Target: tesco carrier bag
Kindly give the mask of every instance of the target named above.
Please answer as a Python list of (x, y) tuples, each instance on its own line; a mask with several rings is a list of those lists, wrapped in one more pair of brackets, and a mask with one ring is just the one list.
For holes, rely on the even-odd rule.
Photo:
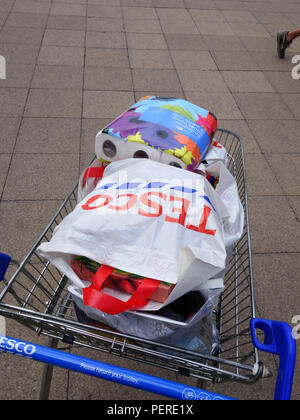
[[(40, 254), (48, 260), (70, 279), (69, 289), (75, 300), (83, 303), (82, 307), (92, 308), (111, 315), (117, 315), (130, 310), (147, 311), (156, 311), (169, 304), (190, 291), (204, 291), (223, 288), (223, 280), (218, 275), (225, 269), (228, 249), (241, 233), (242, 215), (233, 222), (229, 206), (224, 203), (219, 194), (203, 176), (157, 162), (143, 159), (127, 159), (110, 164), (104, 169), (102, 178), (95, 187), (57, 227), (50, 242), (41, 244), (38, 250)], [(78, 257), (87, 259), (99, 265), (93, 277), (89, 279), (83, 279), (72, 267), (72, 261)], [(135, 288), (128, 290), (113, 286), (112, 277), (125, 273), (135, 276)], [(169, 291), (164, 301), (151, 298), (166, 287)], [(230, 229), (225, 229), (229, 222)]]

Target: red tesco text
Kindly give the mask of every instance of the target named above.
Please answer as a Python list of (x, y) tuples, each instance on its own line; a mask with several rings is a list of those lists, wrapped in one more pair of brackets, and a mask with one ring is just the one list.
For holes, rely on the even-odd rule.
[(170, 210), (170, 214), (164, 215), (164, 221), (170, 223), (175, 223), (185, 227), (187, 229), (195, 231), (203, 234), (215, 236), (216, 230), (207, 228), (208, 219), (212, 210), (205, 204), (198, 224), (190, 224), (187, 216), (191, 201), (185, 198), (173, 195), (168, 197), (167, 195), (161, 192), (147, 192), (138, 197), (138, 195), (128, 193), (124, 194), (120, 194), (116, 197), (106, 194), (98, 194), (90, 198), (81, 206), (83, 210), (91, 211), (105, 207), (112, 211), (116, 211), (117, 212), (129, 210), (136, 206), (138, 215), (150, 218), (157, 218), (163, 216), (163, 207), (162, 202), (167, 202), (171, 203)]

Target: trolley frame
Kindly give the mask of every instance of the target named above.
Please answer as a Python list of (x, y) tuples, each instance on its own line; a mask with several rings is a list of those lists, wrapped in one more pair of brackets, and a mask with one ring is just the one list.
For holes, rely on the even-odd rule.
[[(37, 346), (33, 358), (47, 363), (43, 377), (41, 392), (41, 399), (47, 398), (50, 388), (53, 364), (63, 367), (70, 367), (70, 360), (60, 364), (59, 359), (65, 360), (65, 354), (55, 349), (60, 341), (93, 349), (156, 366), (186, 376), (192, 376), (201, 381), (221, 382), (227, 380), (231, 380), (251, 384), (263, 377), (271, 376), (269, 372), (259, 359), (258, 349), (279, 355), (281, 362), (279, 369), (280, 373), (275, 395), (275, 399), (286, 399), (290, 396), (296, 355), (295, 342), (289, 325), (272, 321), (256, 320), (255, 309), (246, 179), (243, 145), (239, 136), (227, 130), (219, 129), (215, 138), (226, 148), (228, 156), (228, 168), (236, 180), (245, 215), (245, 225), (242, 237), (235, 247), (227, 269), (225, 280), (225, 289), (214, 315), (221, 345), (218, 353), (210, 356), (140, 338), (136, 336), (114, 332), (107, 328), (78, 322), (70, 295), (67, 291), (68, 279), (49, 263), (41, 258), (36, 251), (41, 242), (50, 240), (55, 228), (65, 216), (73, 210), (77, 202), (77, 184), (69, 193), (28, 254), (20, 264), (4, 254), (0, 254), (0, 280), (3, 280), (4, 286), (0, 294), (0, 315), (16, 320), (37, 332), (50, 338), (49, 358), (37, 355), (47, 353), (47, 349)], [(19, 341), (0, 336), (0, 351), (27, 356), (14, 348), (7, 349), (7, 342)], [(161, 393), (161, 381), (147, 378), (156, 386), (141, 389), (150, 389), (154, 392)], [(256, 333), (257, 329), (265, 335), (265, 344), (261, 343)], [(195, 390), (188, 395), (201, 398), (204, 394)], [(8, 280), (3, 279), (7, 270), (13, 272)], [(187, 395), (179, 393), (171, 395), (176, 399)], [(22, 341), (16, 348), (25, 349)], [(106, 366), (107, 370), (120, 369)], [(210, 394), (213, 399), (221, 396)], [(179, 389), (172, 381), (173, 389)]]

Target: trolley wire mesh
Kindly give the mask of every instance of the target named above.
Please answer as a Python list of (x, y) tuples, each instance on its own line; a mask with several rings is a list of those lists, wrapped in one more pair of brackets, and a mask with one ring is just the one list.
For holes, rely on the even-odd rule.
[(225, 275), (225, 288), (214, 316), (221, 344), (217, 354), (209, 356), (128, 335), (115, 332), (108, 328), (78, 323), (71, 296), (67, 293), (68, 279), (51, 264), (40, 257), (36, 251), (41, 242), (50, 241), (55, 228), (77, 205), (77, 185), (68, 195), (23, 261), (5, 284), (0, 296), (0, 314), (12, 318), (36, 330), (40, 334), (70, 342), (74, 344), (110, 353), (184, 374), (197, 377), (203, 380), (218, 381), (225, 379), (248, 382), (254, 382), (260, 375), (253, 375), (253, 367), (258, 365), (258, 355), (251, 341), (249, 323), (251, 318), (255, 316), (252, 270), (247, 198), (243, 148), (240, 137), (226, 130), (218, 130), (216, 138), (226, 149), (228, 156), (228, 168), (236, 180), (240, 197), (245, 213), (245, 224), (242, 238), (235, 246)]

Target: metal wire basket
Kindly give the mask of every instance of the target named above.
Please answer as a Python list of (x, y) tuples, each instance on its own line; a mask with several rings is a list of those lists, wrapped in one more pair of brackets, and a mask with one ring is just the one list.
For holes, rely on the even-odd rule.
[(249, 322), (255, 315), (247, 196), (243, 146), (240, 137), (229, 131), (219, 129), (215, 139), (225, 146), (228, 154), (228, 168), (236, 180), (245, 215), (245, 224), (242, 239), (235, 245), (225, 278), (225, 290), (214, 313), (214, 320), (218, 330), (221, 345), (216, 354), (209, 356), (180, 348), (143, 339), (130, 335), (114, 332), (107, 328), (78, 322), (71, 297), (67, 290), (68, 279), (53, 266), (41, 258), (36, 251), (41, 242), (50, 241), (55, 227), (75, 208), (77, 201), (77, 185), (73, 188), (42, 233), (22, 263), (13, 262), (17, 269), (5, 283), (0, 295), (0, 314), (13, 319), (35, 330), (37, 334), (49, 336), (52, 340), (51, 345), (55, 346), (60, 340), (72, 344), (90, 348), (149, 364), (181, 374), (207, 381), (220, 382), (224, 380), (230, 380), (253, 383), (262, 376), (263, 366), (258, 357), (258, 353), (251, 340)]

